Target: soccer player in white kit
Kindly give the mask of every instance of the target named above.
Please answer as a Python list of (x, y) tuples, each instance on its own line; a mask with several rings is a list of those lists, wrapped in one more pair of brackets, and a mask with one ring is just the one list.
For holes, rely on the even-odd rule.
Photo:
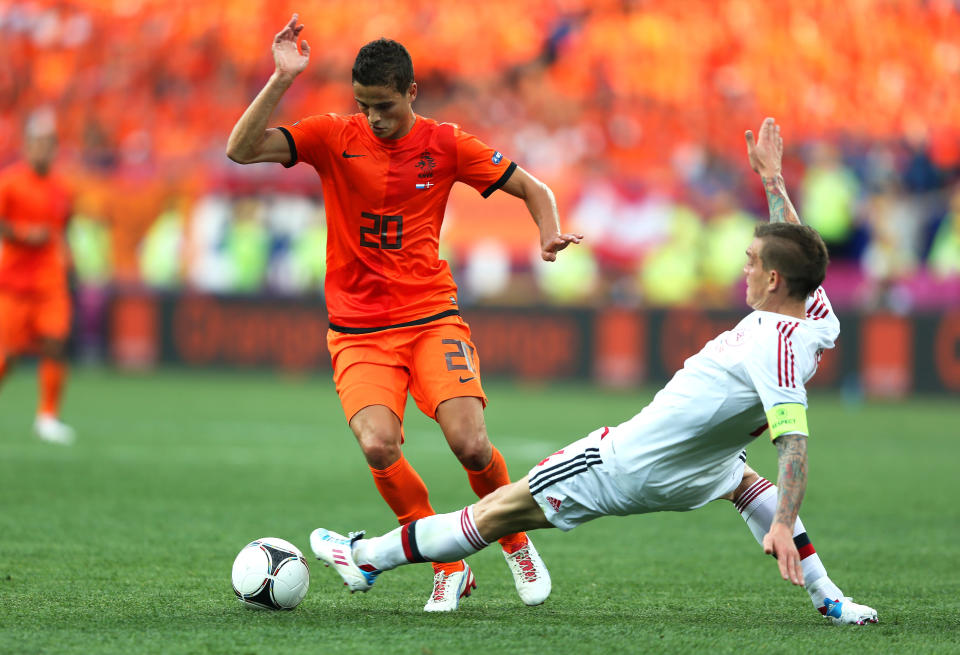
[[(459, 560), (512, 532), (551, 527), (567, 530), (601, 516), (691, 510), (717, 499), (731, 500), (766, 553), (776, 556), (782, 578), (805, 588), (817, 610), (835, 624), (877, 623), (876, 610), (853, 602), (830, 579), (797, 514), (806, 488), (807, 397), (804, 385), (814, 374), (823, 349), (833, 348), (840, 326), (822, 286), (828, 259), (823, 239), (811, 228), (802, 226), (786, 192), (781, 172), (782, 140), (774, 119), (766, 118), (755, 141), (752, 132), (745, 133), (750, 166), (762, 177), (770, 210), (770, 223), (759, 225), (746, 251), (747, 304), (755, 310), (735, 326), (704, 345), (637, 416), (615, 427), (602, 427), (541, 461), (523, 479), (503, 487), (458, 512), (426, 517), (379, 537), (365, 540), (362, 532), (345, 537), (320, 527), (309, 536), (316, 557), (337, 570), (351, 591), (367, 591), (381, 572), (410, 562)], [(774, 485), (747, 466), (745, 447), (767, 429), (778, 450), (778, 485)]]

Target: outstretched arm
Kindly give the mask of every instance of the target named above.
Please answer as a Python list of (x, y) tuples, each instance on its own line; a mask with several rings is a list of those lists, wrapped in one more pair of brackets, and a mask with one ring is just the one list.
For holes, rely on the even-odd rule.
[(770, 529), (763, 539), (764, 552), (776, 556), (782, 578), (796, 585), (804, 585), (804, 578), (798, 550), (793, 540), (793, 532), (799, 510), (805, 491), (807, 479), (807, 460), (806, 437), (800, 434), (783, 434), (775, 440), (778, 451), (779, 472), (777, 481), (778, 491), (777, 506)]
[(285, 136), (277, 129), (267, 129), (267, 123), (274, 109), (297, 75), (304, 70), (309, 60), (310, 48), (305, 40), (301, 41), (299, 51), (296, 44), (304, 25), (297, 25), (298, 15), (294, 14), (289, 22), (274, 38), (272, 49), (275, 65), (275, 71), (265, 86), (245, 111), (235, 125), (228, 140), (226, 154), (233, 161), (244, 164), (262, 162), (288, 163), (291, 158), (290, 149)]
[(542, 260), (555, 261), (558, 253), (572, 243), (578, 244), (584, 238), (582, 234), (560, 233), (559, 217), (554, 194), (548, 186), (535, 178), (518, 166), (501, 189), (516, 197), (523, 199), (531, 216), (539, 228)]
[(801, 224), (799, 217), (787, 194), (781, 170), (783, 143), (780, 133), (780, 128), (773, 119), (768, 117), (764, 121), (759, 131), (759, 137), (755, 142), (752, 130), (746, 130), (745, 135), (749, 162), (754, 171), (760, 174), (768, 202), (771, 222), (786, 222)]

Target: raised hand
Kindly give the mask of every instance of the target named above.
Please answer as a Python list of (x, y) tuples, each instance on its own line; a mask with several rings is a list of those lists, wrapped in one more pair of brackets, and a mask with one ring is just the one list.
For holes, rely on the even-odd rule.
[(780, 174), (783, 148), (783, 141), (780, 135), (780, 128), (773, 118), (767, 117), (760, 127), (758, 140), (754, 141), (754, 133), (750, 130), (745, 131), (748, 159), (753, 170), (765, 178), (774, 177)]
[(300, 34), (304, 27), (303, 25), (297, 25), (298, 14), (294, 14), (288, 24), (275, 36), (272, 47), (272, 51), (277, 73), (283, 75), (296, 76), (305, 69), (309, 60), (310, 49), (306, 40), (300, 41), (300, 49), (297, 43)]

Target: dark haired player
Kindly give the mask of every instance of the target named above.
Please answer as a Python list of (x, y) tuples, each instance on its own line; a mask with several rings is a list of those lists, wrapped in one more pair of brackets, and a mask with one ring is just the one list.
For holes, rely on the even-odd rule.
[[(781, 176), (782, 140), (772, 118), (763, 123), (757, 144), (751, 132), (746, 133), (750, 164), (761, 176), (768, 196), (771, 224), (759, 225), (746, 253), (747, 302), (754, 310), (735, 327), (705, 344), (638, 415), (618, 426), (601, 428), (541, 461), (526, 477), (457, 512), (427, 517), (379, 538), (363, 539), (360, 532), (348, 538), (321, 528), (311, 533), (311, 544), (320, 559), (335, 567), (351, 590), (367, 591), (381, 572), (414, 561), (449, 561), (471, 555), (502, 535), (519, 530), (556, 527), (566, 531), (600, 516), (693, 510), (719, 498), (733, 502), (765, 552), (776, 556), (782, 578), (807, 589), (814, 607), (836, 624), (876, 623), (876, 610), (853, 602), (830, 580), (797, 514), (806, 488), (807, 453), (806, 383), (814, 374), (823, 349), (834, 347), (840, 325), (821, 286), (828, 260), (825, 244), (813, 229), (802, 225), (789, 200)], [(746, 466), (745, 446), (767, 429), (778, 450), (779, 470), (777, 487)]]
[[(486, 197), (500, 189), (522, 199), (539, 229), (541, 257), (554, 262), (558, 252), (583, 236), (561, 233), (553, 192), (497, 151), (452, 124), (440, 123), (413, 113), (418, 90), (409, 53), (399, 43), (381, 38), (360, 49), (352, 71), (353, 91), (360, 113), (347, 116), (322, 113), (279, 128), (267, 128), (269, 117), (282, 96), (309, 61), (310, 48), (305, 40), (297, 44), (302, 28), (295, 15), (273, 42), (275, 73), (232, 129), (226, 154), (238, 163), (277, 162), (289, 167), (301, 161), (314, 167), (322, 181), (328, 225), (327, 270), (324, 290), (330, 321), (328, 339), (337, 390), (348, 422), (363, 451), (377, 487), (403, 526), (434, 513), (424, 482), (402, 454), (402, 422), (408, 390), (421, 411), (437, 420), (449, 445), (465, 469), (472, 488), (481, 498), (510, 481), (504, 459), (488, 439), (483, 417), (484, 397), (476, 349), (459, 311), (456, 288), (448, 264), (438, 257), (438, 239), (448, 195), (455, 181), (467, 183)], [(500, 542), (523, 603), (541, 604), (550, 593), (550, 576), (535, 548), (523, 532), (500, 535)], [(452, 611), (475, 585), (471, 569), (464, 561), (435, 565), (434, 587), (425, 611)]]

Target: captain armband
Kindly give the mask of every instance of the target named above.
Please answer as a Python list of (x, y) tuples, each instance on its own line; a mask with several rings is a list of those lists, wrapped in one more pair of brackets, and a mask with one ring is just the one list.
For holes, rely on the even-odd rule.
[(799, 403), (782, 403), (774, 406), (766, 412), (769, 428), (771, 441), (775, 440), (782, 435), (794, 433), (809, 436), (805, 407)]

